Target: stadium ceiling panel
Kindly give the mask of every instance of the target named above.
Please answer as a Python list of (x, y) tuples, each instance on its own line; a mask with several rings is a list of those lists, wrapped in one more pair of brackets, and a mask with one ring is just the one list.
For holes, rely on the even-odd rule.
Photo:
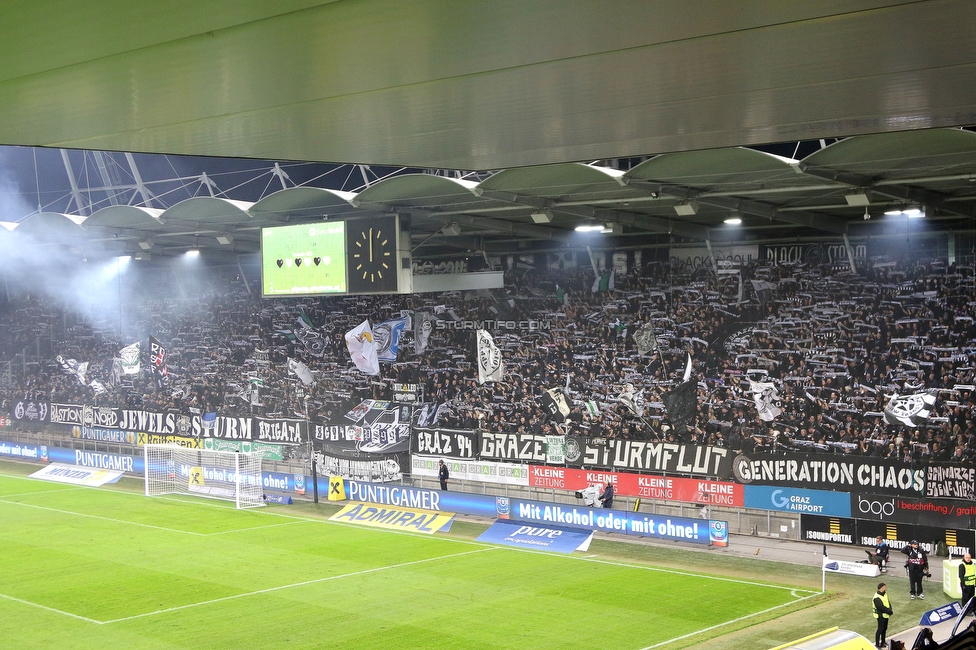
[(430, 169), (487, 170), (949, 126), (976, 124), (976, 40), (971, 37), (976, 5), (968, 0), (826, 0), (815, 3), (772, 3), (762, 0), (679, 2), (619, 2), (524, 0), (480, 3), (445, 0), (283, 0), (264, 2), (103, 0), (79, 4), (40, 0), (5, 4), (0, 30), (4, 54), (0, 69), (0, 143), (77, 149), (396, 165)]

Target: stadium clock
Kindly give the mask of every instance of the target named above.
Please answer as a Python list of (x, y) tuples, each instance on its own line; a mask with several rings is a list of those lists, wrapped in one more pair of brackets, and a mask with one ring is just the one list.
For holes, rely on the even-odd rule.
[(397, 237), (397, 218), (393, 216), (379, 217), (346, 221), (347, 253), (346, 257), (347, 267), (348, 289), (349, 293), (393, 293), (398, 291)]

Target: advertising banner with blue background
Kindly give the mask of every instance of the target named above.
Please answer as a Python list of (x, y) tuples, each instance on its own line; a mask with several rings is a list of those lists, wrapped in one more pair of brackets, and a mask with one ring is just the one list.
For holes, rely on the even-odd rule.
[(851, 517), (850, 497), (849, 493), (784, 487), (744, 485), (744, 507), (768, 510), (776, 510), (799, 513), (845, 517)]
[(708, 545), (727, 545), (727, 522), (711, 522), (703, 520), (586, 507), (516, 499), (511, 499), (510, 518), (515, 521), (533, 522), (638, 536)]
[(576, 550), (586, 551), (592, 538), (593, 532), (561, 527), (551, 526), (543, 527), (526, 525), (499, 520), (495, 522), (476, 539), (478, 541), (512, 546), (522, 548), (538, 549), (570, 554)]

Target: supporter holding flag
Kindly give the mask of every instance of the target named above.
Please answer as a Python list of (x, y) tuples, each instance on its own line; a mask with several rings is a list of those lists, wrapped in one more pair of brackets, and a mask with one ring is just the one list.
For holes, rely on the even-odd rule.
[(368, 320), (365, 320), (356, 327), (346, 333), (345, 338), (352, 361), (359, 370), (369, 375), (380, 375), (380, 370), (376, 347), (370, 325)]
[(307, 365), (293, 358), (289, 358), (287, 362), (289, 373), (297, 376), (306, 386), (314, 384), (314, 379), (310, 370)]
[(477, 350), (478, 378), (479, 384), (501, 381), (504, 371), (501, 352), (495, 344), (491, 334), (485, 330), (478, 329), (477, 334)]
[(119, 350), (119, 357), (121, 361), (123, 374), (138, 374), (140, 370), (141, 342), (136, 342)]
[(150, 351), (150, 369), (156, 379), (157, 387), (162, 387), (168, 384), (168, 369), (166, 363), (166, 350), (162, 345), (159, 340), (154, 337), (149, 337)]
[(778, 392), (774, 383), (768, 382), (757, 382), (749, 379), (750, 388), (757, 410), (759, 418), (765, 422), (769, 422), (773, 420), (783, 412), (779, 406), (780, 402)]

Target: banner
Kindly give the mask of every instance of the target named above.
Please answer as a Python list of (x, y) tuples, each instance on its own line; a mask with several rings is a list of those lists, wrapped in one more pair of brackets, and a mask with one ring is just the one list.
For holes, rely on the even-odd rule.
[[(509, 510), (507, 497), (499, 497), (458, 492), (446, 492), (432, 489), (416, 488), (394, 485), (386, 485), (355, 480), (345, 479), (346, 499), (438, 511), (447, 511), (494, 518)], [(327, 481), (320, 476), (320, 492), (327, 488)], [(500, 500), (504, 500), (504, 505), (500, 505)]]
[(19, 421), (48, 422), (50, 405), (46, 402), (26, 401), (18, 401), (14, 405), (11, 411), (13, 419)]
[(410, 449), (416, 454), (463, 459), (475, 459), (479, 447), (478, 432), (469, 430), (413, 428)]
[(850, 495), (851, 513), (857, 519), (897, 522), (920, 525), (935, 526), (947, 526), (961, 528), (971, 528), (976, 508), (972, 503), (948, 500), (938, 500), (855, 493)]
[(204, 449), (219, 451), (228, 451), (260, 454), (263, 460), (283, 460), (283, 445), (279, 444), (271, 444), (256, 442), (225, 440), (209, 438), (202, 439)]
[(443, 530), (448, 531), (453, 518), (453, 513), (415, 510), (407, 508), (388, 506), (374, 506), (362, 503), (355, 503), (344, 506), (338, 513), (330, 517), (330, 521), (352, 523), (383, 528), (431, 534)]
[(800, 540), (805, 541), (811, 541), (853, 545), (858, 544), (855, 520), (847, 518), (835, 517), (827, 517), (818, 515), (800, 514)]
[(93, 487), (99, 487), (106, 484), (117, 482), (124, 472), (117, 470), (80, 468), (62, 463), (53, 463), (29, 475), (31, 478), (42, 479), (56, 482)]
[(976, 500), (976, 468), (959, 465), (939, 464), (931, 463), (926, 467), (925, 495), (930, 498), (947, 498), (951, 499)]
[(832, 560), (825, 554), (822, 561), (822, 567), (824, 572), (838, 573), (850, 575), (856, 575), (864, 577), (876, 577), (881, 574), (879, 568), (875, 563), (868, 564), (857, 562), (837, 560)]
[(685, 502), (689, 503), (740, 507), (744, 505), (743, 486), (735, 483), (646, 474), (620, 473), (547, 466), (531, 465), (529, 469), (529, 485), (533, 487), (574, 491), (581, 491), (593, 485), (603, 486), (611, 482), (614, 486), (616, 495), (642, 498)]
[(504, 369), (501, 352), (495, 344), (491, 335), (485, 330), (478, 329), (476, 334), (477, 338), (477, 351), (478, 381), (481, 385), (487, 382), (497, 382), (502, 380)]
[(546, 438), (546, 460), (547, 464), (553, 464), (560, 465), (565, 463), (566, 436), (562, 435), (548, 435)]
[(427, 457), (416, 455), (411, 455), (411, 473), (418, 476), (438, 477), (439, 461), (444, 460), (450, 474), (450, 481), (476, 481), (488, 483), (525, 486), (529, 485), (529, 470), (527, 466), (487, 461), (446, 459), (435, 457)]
[[(568, 466), (621, 470), (632, 470), (711, 477), (726, 479), (732, 477), (732, 450), (720, 447), (691, 445), (606, 438), (586, 438), (566, 435), (565, 462)], [(529, 434), (501, 433), (481, 431), (479, 457), (487, 459), (515, 461), (546, 464), (547, 441), (546, 436)]]
[(925, 489), (925, 470), (903, 463), (872, 458), (823, 454), (788, 454), (784, 455), (758, 454), (750, 456), (741, 455), (736, 457), (733, 464), (735, 479), (741, 483), (835, 490), (864, 491), (880, 494), (921, 496)]
[(801, 540), (836, 543), (866, 547), (874, 547), (877, 535), (883, 537), (890, 547), (893, 560), (897, 560), (900, 556), (899, 551), (908, 545), (911, 540), (915, 539), (919, 541), (921, 546), (931, 557), (935, 552), (935, 544), (940, 542), (945, 544), (952, 555), (960, 555), (974, 550), (976, 535), (972, 530), (876, 521), (801, 514), (800, 519)]
[(721, 545), (727, 543), (727, 522), (717, 522), (622, 511), (516, 499), (512, 499), (510, 518), (514, 521), (536, 522), (544, 524), (555, 524), (568, 527), (619, 533), (629, 535), (708, 545), (714, 541)]
[(521, 525), (497, 520), (475, 540), (477, 541), (526, 548), (539, 549), (568, 554), (578, 550), (587, 551), (593, 536), (593, 531), (586, 532), (575, 529), (552, 526), (543, 527), (539, 526)]
[(379, 375), (380, 371), (376, 348), (369, 321), (365, 321), (345, 334), (345, 340), (353, 363), (360, 371), (370, 375)]
[(136, 444), (140, 446), (148, 444), (174, 444), (189, 449), (204, 449), (203, 439), (198, 438), (141, 433), (136, 433)]
[(843, 517), (851, 517), (850, 495), (845, 492), (837, 492), (821, 490), (808, 490), (795, 488), (766, 486), (744, 485), (744, 507), (750, 508)]
[(291, 444), (298, 444), (309, 439), (308, 436), (307, 421), (295, 419), (273, 419), (254, 417), (253, 440), (265, 442)]

